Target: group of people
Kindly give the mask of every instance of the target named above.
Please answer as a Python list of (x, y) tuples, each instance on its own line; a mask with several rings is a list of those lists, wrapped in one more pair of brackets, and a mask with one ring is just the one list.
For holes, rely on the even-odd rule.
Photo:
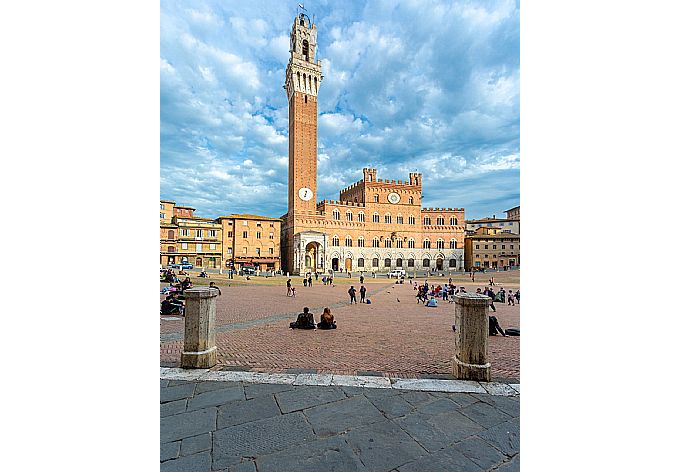
[[(175, 315), (184, 316), (184, 301), (185, 299), (184, 292), (194, 286), (189, 277), (186, 277), (181, 283), (178, 278), (176, 282), (170, 282), (170, 285), (161, 289), (161, 295), (166, 294), (165, 298), (161, 303), (160, 313), (163, 315)], [(218, 291), (218, 296), (222, 295), (220, 288), (216, 286), (214, 281), (209, 282), (209, 287)]]
[(308, 307), (304, 307), (303, 312), (299, 314), (296, 321), (290, 323), (290, 329), (337, 329), (336, 323), (330, 309), (326, 307), (321, 315), (319, 324), (314, 325), (314, 315), (310, 313)]
[[(356, 296), (357, 294), (357, 290), (353, 287), (355, 286), (351, 286), (348, 290), (348, 294), (350, 297), (350, 304), (356, 304), (357, 300)], [(366, 301), (366, 294), (367, 288), (363, 285), (362, 284), (359, 290), (360, 296), (360, 303), (365, 303)]]
[[(436, 299), (440, 297), (444, 301), (452, 302), (450, 297), (457, 293), (464, 292), (464, 287), (458, 287), (452, 283), (452, 279), (449, 279), (448, 283), (442, 285), (440, 284), (436, 286), (432, 285), (430, 286), (426, 280), (423, 284), (418, 285), (415, 281), (412, 289), (417, 292), (416, 299), (417, 297), (417, 303), (422, 303), (426, 306), (436, 307), (437, 303)], [(429, 303), (431, 299), (435, 300), (430, 304)]]

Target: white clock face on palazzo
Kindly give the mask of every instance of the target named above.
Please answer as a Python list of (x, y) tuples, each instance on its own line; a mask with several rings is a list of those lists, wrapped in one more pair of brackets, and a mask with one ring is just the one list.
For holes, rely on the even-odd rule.
[(308, 201), (312, 199), (313, 198), (313, 194), (312, 190), (306, 187), (299, 189), (298, 194), (300, 199), (304, 201)]
[(401, 197), (400, 196), (400, 195), (394, 192), (388, 194), (388, 201), (393, 204), (395, 204), (399, 203)]

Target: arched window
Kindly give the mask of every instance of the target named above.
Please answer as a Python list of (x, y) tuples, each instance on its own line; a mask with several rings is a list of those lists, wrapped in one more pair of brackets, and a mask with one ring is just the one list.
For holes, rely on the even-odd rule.
[(436, 225), (444, 225), (444, 218), (442, 217), (437, 217), (436, 221)]
[(334, 220), (339, 220), (340, 216), (340, 214), (339, 210), (335, 209), (334, 211), (333, 209), (332, 215)]
[(168, 238), (169, 240), (174, 239), (174, 232), (173, 230), (169, 230), (167, 234), (168, 234)]
[(450, 225), (453, 226), (457, 226), (458, 222), (457, 218), (455, 216), (451, 216), (450, 221)]
[(396, 267), (402, 267), (403, 263), (403, 259), (401, 258), (397, 258), (396, 261)]
[(370, 174), (368, 174), (367, 179), (368, 182), (371, 182), (372, 180), (372, 175)]
[(168, 252), (176, 252), (175, 250), (175, 246), (168, 246)]
[(426, 238), (423, 241), (423, 248), (428, 249), (430, 249), (431, 245), (430, 239)]
[(372, 241), (372, 247), (380, 247), (380, 240), (378, 238), (374, 238)]
[(392, 246), (392, 242), (390, 238), (386, 238), (384, 241), (384, 247), (389, 248), (393, 247)]
[(305, 38), (302, 43), (302, 55), (305, 56), (305, 60), (309, 61), (309, 44), (307, 40)]
[(389, 224), (391, 224), (392, 221), (391, 216), (389, 213), (386, 213), (384, 216), (384, 223)]
[(360, 236), (358, 239), (358, 247), (364, 247), (365, 243), (365, 238)]
[(384, 267), (391, 267), (391, 260), (390, 258), (386, 258), (384, 261)]
[(430, 267), (430, 259), (426, 258), (424, 258), (423, 261), (423, 267)]
[(374, 202), (377, 203), (379, 202), (379, 196), (380, 195), (376, 194), (374, 196)]
[(364, 258), (358, 258), (358, 267), (364, 267)]
[(365, 216), (364, 212), (361, 212), (361, 210), (358, 214), (358, 222), (365, 222)]
[(409, 238), (408, 241), (408, 248), (414, 248), (415, 246), (415, 242), (413, 238)]
[(351, 211), (349, 210), (347, 210), (346, 215), (346, 220), (349, 221), (353, 221), (353, 215)]
[(436, 245), (437, 249), (443, 249), (444, 247), (444, 240), (442, 239), (438, 239)]
[(457, 240), (453, 238), (453, 239), (450, 240), (449, 244), (449, 248), (452, 249), (457, 249)]
[(373, 258), (372, 261), (372, 267), (379, 267), (379, 259), (377, 258)]
[(332, 246), (339, 246), (339, 239), (337, 235), (332, 237)]
[(414, 267), (414, 260), (413, 258), (409, 258), (408, 261), (408, 267)]
[(413, 225), (417, 222), (415, 222), (415, 217), (411, 215), (408, 218), (408, 224)]
[(314, 92), (317, 93), (318, 89), (317, 83), (317, 79), (318, 78), (314, 77)]
[(352, 247), (352, 239), (348, 234), (345, 239), (345, 246), (348, 247)]
[(375, 212), (372, 217), (372, 222), (377, 223), (379, 223), (379, 214)]
[(409, 197), (408, 200), (408, 204), (414, 204), (414, 200), (413, 197)]
[(396, 247), (399, 248), (403, 248), (403, 240), (398, 238), (397, 240), (396, 238)]
[(431, 218), (429, 216), (425, 216), (423, 222), (424, 225), (431, 225)]
[(400, 214), (398, 214), (396, 218), (397, 225), (398, 224), (404, 224), (404, 219), (402, 215)]

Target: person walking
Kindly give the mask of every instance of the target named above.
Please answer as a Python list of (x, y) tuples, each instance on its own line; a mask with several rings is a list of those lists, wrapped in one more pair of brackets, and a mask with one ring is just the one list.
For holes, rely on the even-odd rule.
[(364, 279), (363, 275), (360, 275), (359, 282), (360, 280), (360, 284), (363, 284)]
[(360, 301), (361, 303), (365, 303), (366, 295), (367, 288), (363, 285), (361, 285), (360, 290)]
[(352, 285), (348, 291), (348, 293), (350, 297), (350, 304), (357, 303), (356, 296), (356, 291)]
[(308, 286), (311, 287), (312, 287), (312, 283), (313, 283), (311, 275), (308, 278)]
[(509, 290), (508, 293), (507, 301), (508, 305), (513, 305), (514, 307), (515, 303), (514, 294), (513, 295), (512, 290)]
[(287, 289), (287, 296), (290, 297), (292, 292), (291, 288), (291, 279), (288, 279), (286, 283)]

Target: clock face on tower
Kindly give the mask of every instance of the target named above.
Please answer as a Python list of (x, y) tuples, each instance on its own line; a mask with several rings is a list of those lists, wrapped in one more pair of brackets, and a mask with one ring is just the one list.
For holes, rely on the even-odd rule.
[(299, 189), (298, 194), (300, 199), (304, 201), (308, 201), (312, 199), (313, 198), (313, 194), (312, 190), (306, 187), (302, 187), (304, 188)]
[(399, 203), (401, 197), (400, 196), (400, 195), (394, 192), (388, 194), (388, 201), (393, 204), (395, 204)]

